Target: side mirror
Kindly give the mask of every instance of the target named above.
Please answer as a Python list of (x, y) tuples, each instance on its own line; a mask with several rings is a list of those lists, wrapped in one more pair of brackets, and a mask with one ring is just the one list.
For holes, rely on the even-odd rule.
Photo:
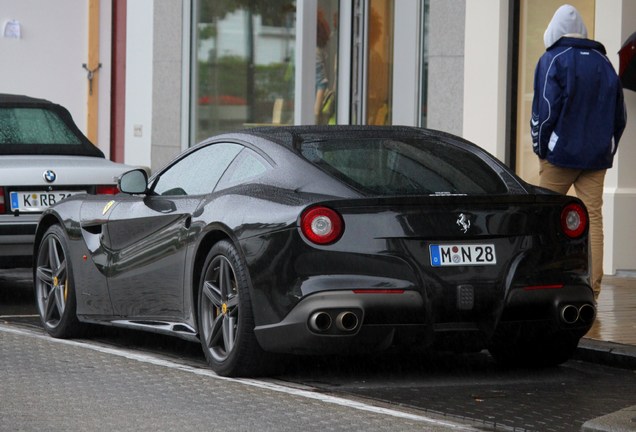
[(143, 169), (136, 169), (131, 171), (126, 172), (119, 177), (118, 182), (118, 186), (120, 190), (124, 193), (131, 194), (143, 194), (147, 192), (148, 177), (146, 173)]

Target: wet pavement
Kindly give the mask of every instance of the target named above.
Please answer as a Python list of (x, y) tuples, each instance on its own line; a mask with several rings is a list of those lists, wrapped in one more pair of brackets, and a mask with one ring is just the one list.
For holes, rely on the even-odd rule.
[[(598, 307), (596, 321), (589, 333), (580, 342), (577, 354), (577, 358), (602, 364), (630, 369), (636, 372), (636, 273), (632, 272), (619, 273), (615, 276), (604, 276), (601, 293), (598, 299)], [(615, 412), (584, 423), (582, 430), (586, 432), (603, 431), (621, 432), (636, 431), (636, 405)], [(632, 389), (630, 393), (636, 393), (636, 389)]]
[[(578, 368), (574, 362), (568, 362), (568, 367), (554, 372), (530, 373), (509, 378), (500, 370), (494, 368), (486, 356), (476, 356), (472, 361), (473, 370), (466, 376), (451, 374), (444, 378), (444, 369), (429, 371), (429, 383), (425, 386), (411, 385), (409, 373), (398, 374), (389, 385), (375, 386), (359, 371), (348, 376), (356, 377), (357, 383), (327, 376), (324, 368), (320, 373), (319, 382), (312, 382), (311, 377), (303, 377), (305, 384), (323, 391), (344, 394), (397, 406), (433, 415), (441, 413), (456, 420), (493, 417), (493, 421), (483, 425), (488, 428), (494, 426), (499, 430), (498, 418), (529, 418), (528, 412), (539, 408), (544, 410), (522, 429), (511, 429), (544, 431), (555, 430), (612, 431), (636, 431), (636, 387), (634, 380), (636, 369), (636, 273), (605, 277), (602, 292), (599, 298), (597, 319), (591, 331), (581, 341), (575, 358), (599, 365), (599, 377), (592, 377), (592, 383), (586, 366)], [(9, 296), (16, 306), (10, 311), (16, 318), (8, 318), (6, 309), (0, 315), (10, 321), (38, 322), (33, 315), (33, 298), (32, 281), (29, 273), (7, 273), (3, 270), (0, 274), (0, 286), (5, 287), (3, 277), (12, 278), (14, 289), (10, 292), (0, 288), (0, 306)], [(575, 401), (578, 406), (588, 406), (588, 411), (568, 410), (567, 405), (561, 403), (564, 398)], [(490, 379), (493, 375), (514, 381), (514, 386), (493, 384)], [(392, 369), (377, 369), (378, 376), (386, 376), (396, 371)], [(564, 425), (570, 424), (570, 429), (556, 429), (554, 418)], [(602, 370), (605, 366), (619, 367), (624, 371)], [(0, 408), (0, 419), (6, 419), (9, 412)], [(421, 374), (428, 366), (417, 367), (413, 372)], [(46, 383), (52, 379), (47, 371), (41, 382)], [(89, 377), (93, 366), (86, 366), (85, 379)], [(588, 389), (604, 388), (598, 395)], [(556, 381), (561, 388), (561, 394), (553, 388)], [(421, 427), (422, 423), (416, 422), (407, 426)], [(73, 360), (61, 360), (60, 367)], [(458, 380), (454, 385), (447, 377)], [(194, 362), (201, 361), (198, 355)]]

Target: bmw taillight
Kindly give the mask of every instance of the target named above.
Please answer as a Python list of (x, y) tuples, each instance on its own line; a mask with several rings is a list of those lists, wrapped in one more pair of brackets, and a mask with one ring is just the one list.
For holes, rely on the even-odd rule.
[(571, 238), (578, 238), (584, 233), (588, 225), (588, 218), (587, 213), (584, 207), (577, 203), (571, 203), (564, 207), (561, 213), (561, 228), (566, 235)]
[(5, 203), (4, 192), (4, 188), (2, 187), (0, 187), (0, 214), (6, 213), (5, 212)]
[(99, 185), (97, 186), (96, 187), (96, 194), (99, 195), (114, 195), (120, 192), (116, 185)]
[(301, 215), (300, 226), (302, 232), (307, 239), (314, 243), (321, 245), (325, 245), (333, 243), (340, 238), (344, 230), (344, 223), (342, 217), (334, 210), (330, 208), (321, 206), (307, 208)]

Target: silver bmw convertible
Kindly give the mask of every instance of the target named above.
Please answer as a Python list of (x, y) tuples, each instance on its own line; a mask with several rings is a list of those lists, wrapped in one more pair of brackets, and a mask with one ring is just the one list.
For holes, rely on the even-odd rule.
[(0, 268), (25, 267), (30, 266), (32, 261), (34, 236), (38, 220), (43, 210), (69, 196), (81, 193), (100, 194), (113, 194), (117, 192), (116, 177), (132, 167), (105, 159), (103, 152), (89, 141), (76, 125), (67, 109), (49, 101), (20, 95), (0, 94)]

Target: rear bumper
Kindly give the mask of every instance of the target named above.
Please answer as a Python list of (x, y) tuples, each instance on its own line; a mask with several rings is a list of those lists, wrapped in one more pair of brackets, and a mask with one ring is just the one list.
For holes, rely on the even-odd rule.
[(8, 215), (4, 215), (0, 216), (0, 268), (6, 268), (30, 266), (32, 261), (35, 234), (39, 217), (39, 215), (22, 215), (18, 216)]
[[(280, 323), (257, 326), (255, 332), (258, 342), (265, 351), (299, 354), (342, 354), (383, 350), (398, 342), (411, 342), (425, 347), (437, 342), (460, 341), (460, 349), (467, 346), (466, 341), (471, 340), (483, 348), (493, 335), (519, 325), (537, 329), (539, 335), (563, 331), (582, 337), (592, 325), (595, 313), (593, 295), (588, 286), (572, 285), (557, 289), (533, 290), (514, 289), (508, 296), (506, 304), (498, 315), (493, 310), (479, 322), (435, 323), (430, 305), (418, 291), (406, 290), (398, 294), (357, 294), (352, 291), (327, 291), (306, 296)], [(566, 312), (567, 319), (564, 318), (564, 308), (568, 308)]]
[[(265, 351), (300, 354), (328, 354), (373, 351), (384, 349), (392, 344), (397, 330), (411, 333), (425, 331), (424, 301), (420, 293), (413, 291), (391, 294), (357, 294), (350, 291), (328, 291), (307, 296), (280, 322), (272, 325), (256, 326), (255, 333), (258, 341)], [(342, 320), (343, 314), (353, 314), (355, 319), (351, 316), (344, 326)], [(316, 314), (326, 314), (325, 319), (316, 324)]]
[[(547, 320), (554, 320), (562, 325), (568, 325), (563, 319), (562, 315), (563, 309), (572, 306), (578, 309), (584, 305), (595, 305), (593, 293), (590, 287), (586, 285), (567, 285), (561, 287), (538, 289), (534, 287), (526, 288), (518, 288), (511, 291), (508, 297), (500, 322), (513, 321), (521, 321), (542, 319)], [(592, 323), (585, 320), (576, 320), (573, 324), (591, 327)]]

